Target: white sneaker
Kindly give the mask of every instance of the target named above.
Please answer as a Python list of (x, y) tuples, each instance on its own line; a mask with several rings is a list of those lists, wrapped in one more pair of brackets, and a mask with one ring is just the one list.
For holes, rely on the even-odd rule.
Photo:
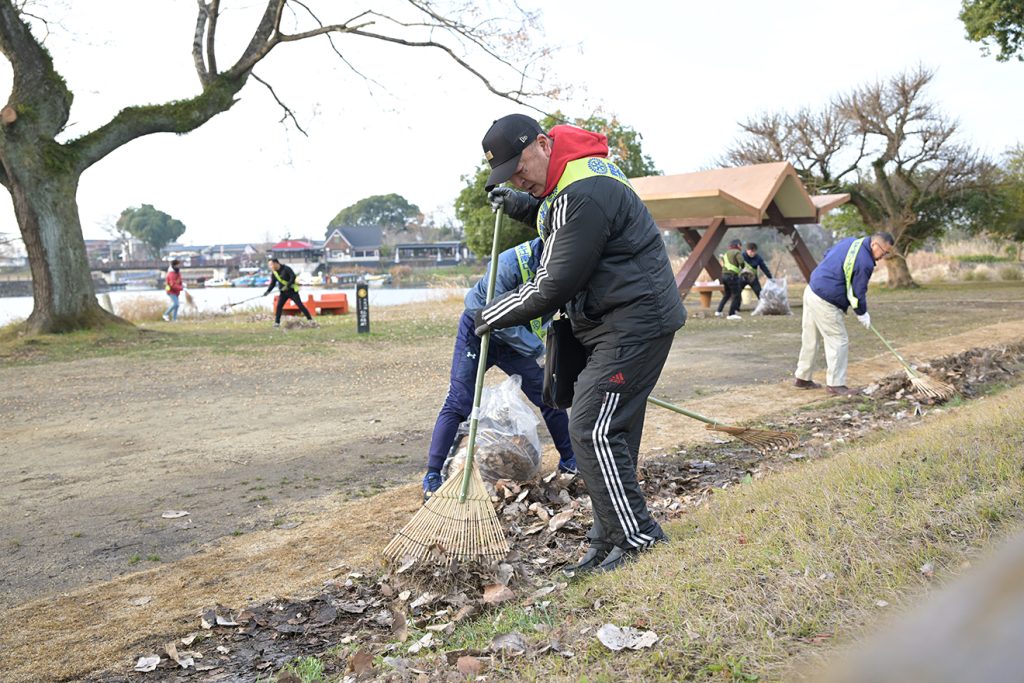
[(723, 317), (723, 312), (719, 311), (717, 311), (714, 313), (715, 317)]
[(742, 320), (742, 317), (738, 314), (734, 314), (727, 316), (728, 321), (729, 320)]
[(170, 322), (170, 320), (169, 316), (165, 314), (165, 315), (162, 316), (162, 319), (167, 322)]

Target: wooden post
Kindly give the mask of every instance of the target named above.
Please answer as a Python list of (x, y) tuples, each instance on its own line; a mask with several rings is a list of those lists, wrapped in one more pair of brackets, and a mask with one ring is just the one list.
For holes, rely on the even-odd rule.
[(714, 217), (705, 231), (676, 276), (677, 287), (684, 298), (702, 269), (708, 268), (710, 273), (712, 268), (709, 264), (715, 261), (715, 251), (728, 229), (722, 217)]
[(795, 227), (791, 222), (784, 218), (774, 201), (768, 205), (767, 214), (769, 219), (781, 233), (790, 239), (790, 252), (806, 281), (809, 282), (811, 274), (818, 264)]
[(357, 333), (370, 333), (369, 301), (368, 296), (368, 286), (366, 282), (361, 280), (357, 284), (356, 288), (357, 328)]
[[(690, 228), (680, 228), (679, 230), (682, 234), (685, 240), (690, 246), (692, 250), (697, 246), (700, 240), (700, 234), (697, 230)], [(722, 272), (720, 263), (717, 259), (713, 259), (704, 266), (711, 278), (721, 280)]]

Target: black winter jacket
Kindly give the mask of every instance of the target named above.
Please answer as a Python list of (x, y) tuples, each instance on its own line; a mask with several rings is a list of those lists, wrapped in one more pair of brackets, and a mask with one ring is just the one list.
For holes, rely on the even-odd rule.
[[(576, 337), (586, 346), (619, 346), (652, 340), (674, 332), (684, 325), (686, 316), (660, 233), (645, 205), (632, 189), (610, 176), (594, 176), (569, 184), (554, 201), (548, 213), (549, 224), (542, 259), (534, 279), (496, 300), (482, 312), (482, 318), (493, 328), (498, 329), (525, 323), (538, 316), (552, 313), (565, 304)], [(527, 215), (511, 216), (528, 224), (535, 224), (539, 200)]]

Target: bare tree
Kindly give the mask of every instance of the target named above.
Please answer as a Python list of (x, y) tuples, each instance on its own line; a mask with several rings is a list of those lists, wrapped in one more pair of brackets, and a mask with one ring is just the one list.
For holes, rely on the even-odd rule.
[(347, 56), (363, 41), (371, 40), (403, 47), (438, 51), (475, 76), (493, 94), (519, 102), (543, 94), (541, 81), (531, 74), (542, 66), (546, 52), (533, 50), (528, 35), (537, 18), (512, 3), (506, 17), (485, 16), (473, 3), (458, 3), (446, 10), (430, 0), (392, 0), (388, 14), (375, 2), (335, 24), (322, 21), (309, 4), (300, 0), (269, 0), (243, 52), (224, 69), (217, 48), (218, 25), (222, 15), (221, 0), (198, 0), (192, 54), (201, 90), (192, 98), (155, 105), (126, 107), (99, 128), (61, 144), (57, 139), (69, 120), (73, 96), (35, 31), (46, 33), (46, 23), (26, 12), (24, 0), (0, 0), (0, 50), (13, 69), (13, 87), (7, 105), (0, 112), (0, 182), (12, 195), (16, 216), (29, 258), (33, 281), (34, 309), (26, 324), (32, 333), (59, 332), (121, 321), (102, 310), (96, 302), (87, 262), (76, 197), (79, 180), (85, 170), (121, 146), (141, 136), (162, 132), (187, 133), (232, 107), (250, 77), (268, 88), (287, 118), (300, 127), (292, 111), (278, 97), (272, 86), (252, 72), (279, 45), (318, 38), (327, 42), (337, 57), (348, 64)]
[(741, 124), (746, 134), (723, 158), (730, 164), (790, 160), (813, 191), (850, 192), (851, 201), (864, 225), (873, 230), (888, 230), (896, 239), (896, 251), (886, 262), (890, 287), (914, 286), (905, 256), (926, 239), (959, 222), (970, 222), (977, 196), (994, 190), (994, 165), (975, 150), (957, 141), (957, 123), (925, 98), (924, 92), (935, 73), (919, 67), (839, 96), (817, 113), (804, 110), (792, 115), (772, 114)]

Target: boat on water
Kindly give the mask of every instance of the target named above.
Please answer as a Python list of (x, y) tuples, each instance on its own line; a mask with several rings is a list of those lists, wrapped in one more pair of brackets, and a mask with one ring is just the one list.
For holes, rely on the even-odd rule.
[(216, 277), (208, 279), (203, 282), (203, 286), (206, 288), (219, 287), (230, 287), (234, 286), (232, 282), (223, 278)]
[(392, 279), (390, 274), (376, 274), (374, 275), (368, 275), (364, 277), (365, 281), (369, 287), (380, 287), (391, 284)]
[(237, 277), (231, 281), (234, 287), (266, 287), (270, 282), (270, 277), (266, 275), (254, 274)]
[(296, 282), (301, 286), (324, 286), (324, 280), (323, 276), (304, 272), (297, 275)]

